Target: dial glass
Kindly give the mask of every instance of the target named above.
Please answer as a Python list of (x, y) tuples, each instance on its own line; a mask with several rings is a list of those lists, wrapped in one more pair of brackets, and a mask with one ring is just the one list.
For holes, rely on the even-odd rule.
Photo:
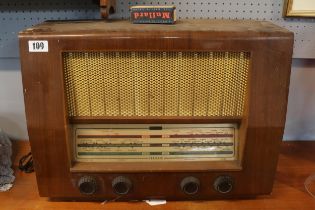
[(187, 124), (167, 124), (162, 125), (85, 125), (81, 125), (75, 126), (74, 132), (75, 138), (75, 157), (78, 162), (98, 162), (145, 161), (194, 161), (196, 160), (201, 161), (236, 160), (237, 154), (237, 125), (233, 124), (195, 124), (191, 125)]

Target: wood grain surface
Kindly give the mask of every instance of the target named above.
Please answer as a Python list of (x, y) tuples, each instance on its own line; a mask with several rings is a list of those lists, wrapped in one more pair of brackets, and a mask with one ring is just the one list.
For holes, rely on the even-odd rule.
[[(77, 185), (79, 179), (84, 175), (88, 174), (97, 178), (99, 187), (93, 198), (103, 198), (105, 194), (108, 199), (117, 199), (117, 195), (112, 190), (111, 182), (115, 177), (123, 175), (129, 177), (133, 183), (133, 191), (119, 199), (130, 200), (148, 198), (166, 198), (170, 200), (200, 200), (218, 198), (231, 198), (257, 195), (270, 193), (272, 188), (280, 143), (283, 135), (287, 103), (292, 54), (293, 37), (292, 33), (271, 23), (255, 21), (189, 20), (171, 26), (133, 25), (125, 21), (115, 22), (94, 21), (80, 22), (48, 22), (23, 31), (19, 34), (25, 106), (29, 136), (34, 158), (39, 192), (41, 196), (58, 198), (75, 197), (88, 198), (79, 192)], [(71, 122), (68, 116), (63, 74), (62, 52), (85, 51), (197, 51), (250, 52), (251, 56), (248, 89), (246, 96), (245, 110), (241, 120), (239, 133), (240, 149), (238, 162), (227, 170), (215, 171), (215, 163), (207, 162), (207, 167), (202, 167), (200, 172), (191, 172), (184, 166), (170, 174), (164, 173), (141, 173), (137, 171), (122, 174), (117, 171), (110, 173), (99, 173), (95, 170), (85, 171), (98, 165), (85, 165), (85, 169), (79, 168), (82, 172), (78, 172), (72, 169), (77, 166), (72, 153)], [(188, 196), (180, 190), (179, 184), (181, 180), (188, 176), (196, 176), (202, 184), (199, 193), (194, 196)], [(230, 193), (221, 194), (214, 190), (213, 185), (215, 179), (223, 174), (233, 177), (235, 185)], [(29, 53), (28, 40), (49, 40), (49, 53)], [(123, 120), (127, 123), (131, 123), (138, 119), (104, 119), (103, 122), (112, 123)], [(187, 119), (177, 117), (177, 122), (187, 123)], [(212, 123), (213, 119), (202, 119), (202, 123)], [(222, 162), (226, 169), (232, 163)], [(240, 166), (243, 170), (235, 171), (230, 171)], [(173, 166), (179, 163), (169, 163), (168, 168)], [(216, 119), (222, 123), (227, 119)], [(133, 167), (125, 163), (124, 167)], [(156, 168), (164, 166), (155, 164)], [(201, 120), (192, 117), (191, 120)], [(230, 120), (235, 123), (235, 118)], [(99, 124), (102, 119), (98, 119)]]
[[(282, 144), (273, 192), (270, 196), (259, 196), (255, 198), (238, 200), (195, 201), (169, 202), (165, 205), (152, 207), (143, 202), (108, 202), (102, 205), (102, 201), (88, 202), (70, 202), (54, 200), (39, 197), (36, 184), (35, 174), (25, 174), (16, 170), (16, 180), (13, 188), (8, 192), (0, 193), (0, 209), (5, 210), (87, 210), (91, 209), (96, 210), (126, 210), (145, 210), (149, 209), (162, 210), (222, 210), (226, 209), (231, 210), (315, 210), (315, 199), (310, 196), (305, 190), (303, 184), (306, 178), (311, 174), (315, 174), (315, 142), (286, 142)], [(23, 153), (17, 152), (16, 160)], [(28, 148), (23, 150), (27, 152)]]

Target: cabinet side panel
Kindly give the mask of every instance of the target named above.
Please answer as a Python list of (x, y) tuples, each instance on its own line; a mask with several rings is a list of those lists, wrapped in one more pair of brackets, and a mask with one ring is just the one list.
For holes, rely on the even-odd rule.
[(68, 169), (70, 167), (66, 143), (67, 133), (67, 129), (65, 105), (63, 85), (63, 81), (60, 50), (57, 43), (48, 39), (49, 48), (49, 52), (29, 52), (28, 45), (28, 40), (35, 39), (32, 37), (24, 37), (20, 39), (20, 46), (21, 64), (26, 116), (28, 129), (38, 184), (39, 192), (41, 196), (51, 196), (56, 192), (62, 192), (71, 186)]

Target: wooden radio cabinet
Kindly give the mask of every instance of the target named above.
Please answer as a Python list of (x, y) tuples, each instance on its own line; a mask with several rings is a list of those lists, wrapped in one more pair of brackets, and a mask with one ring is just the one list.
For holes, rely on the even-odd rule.
[(20, 51), (28, 131), (34, 160), (39, 193), (44, 197), (128, 200), (158, 199), (185, 200), (231, 198), (269, 194), (272, 190), (279, 148), (283, 133), (285, 122), (293, 43), (293, 33), (267, 22), (228, 20), (185, 20), (173, 25), (134, 25), (126, 21), (72, 21), (46, 22), (20, 32)]

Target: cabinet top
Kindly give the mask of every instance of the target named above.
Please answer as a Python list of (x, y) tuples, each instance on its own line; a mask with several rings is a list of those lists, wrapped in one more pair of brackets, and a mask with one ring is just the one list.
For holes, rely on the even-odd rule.
[(163, 34), (166, 35), (170, 35), (180, 33), (184, 34), (199, 33), (210, 33), (213, 35), (223, 36), (260, 37), (277, 37), (292, 36), (292, 32), (288, 31), (288, 30), (266, 21), (242, 20), (181, 20), (173, 25), (151, 24), (132, 24), (131, 22), (124, 20), (113, 20), (109, 21), (99, 20), (92, 20), (88, 21), (48, 21), (30, 28), (24, 30), (19, 33), (20, 37), (26, 36), (28, 37), (33, 35), (38, 36), (38, 35), (51, 36), (61, 36), (68, 35), (77, 36), (105, 35), (122, 34), (127, 35), (136, 34), (156, 36)]

